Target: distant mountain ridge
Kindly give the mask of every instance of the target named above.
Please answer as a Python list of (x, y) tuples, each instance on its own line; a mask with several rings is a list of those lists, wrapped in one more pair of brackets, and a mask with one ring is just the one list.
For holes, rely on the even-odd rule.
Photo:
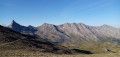
[(99, 26), (97, 27), (93, 26), (89, 26), (82, 23), (67, 23), (60, 25), (56, 25), (44, 23), (44, 24), (38, 27), (29, 26), (27, 27), (28, 26), (23, 26), (17, 23), (13, 20), (11, 24), (10, 23), (9, 28), (11, 28), (11, 29), (19, 32), (25, 34), (34, 35), (32, 36), (40, 37), (47, 40), (54, 42), (62, 43), (66, 42), (66, 43), (70, 42), (68, 43), (86, 43), (95, 42), (110, 41), (115, 41), (120, 39), (120, 28), (116, 28), (108, 25)]

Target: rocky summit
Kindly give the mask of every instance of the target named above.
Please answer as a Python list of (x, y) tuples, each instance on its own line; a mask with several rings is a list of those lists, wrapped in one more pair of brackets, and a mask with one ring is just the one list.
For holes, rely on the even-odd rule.
[(47, 40), (58, 43), (88, 43), (97, 42), (112, 41), (116, 41), (120, 42), (117, 40), (120, 40), (120, 28), (116, 28), (108, 25), (96, 26), (92, 26), (86, 25), (82, 23), (67, 23), (59, 25), (56, 25), (44, 23), (44, 24), (38, 27), (28, 26), (24, 26), (19, 24), (13, 20), (9, 26), (9, 28), (11, 28), (13, 30), (21, 33), (30, 35), (45, 39), (46, 40)]

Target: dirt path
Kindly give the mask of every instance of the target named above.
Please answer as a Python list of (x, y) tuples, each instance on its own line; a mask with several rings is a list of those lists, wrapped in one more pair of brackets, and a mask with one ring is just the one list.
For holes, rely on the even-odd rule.
[(1, 46), (13, 43), (26, 38), (28, 37), (23, 37), (23, 38), (13, 41), (6, 43), (1, 44), (0, 46)]

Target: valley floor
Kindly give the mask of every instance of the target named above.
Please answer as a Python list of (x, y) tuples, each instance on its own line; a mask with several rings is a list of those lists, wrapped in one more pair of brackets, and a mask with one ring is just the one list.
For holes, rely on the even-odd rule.
[(47, 53), (39, 52), (25, 51), (13, 50), (10, 50), (6, 51), (0, 51), (0, 57), (120, 57), (120, 53), (108, 53), (94, 54), (59, 54)]

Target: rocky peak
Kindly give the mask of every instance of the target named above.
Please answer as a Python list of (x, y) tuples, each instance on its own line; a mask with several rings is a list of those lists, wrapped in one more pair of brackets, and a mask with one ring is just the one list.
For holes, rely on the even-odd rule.
[(44, 28), (48, 29), (49, 28), (54, 28), (55, 26), (56, 25), (45, 23), (38, 28)]
[(109, 25), (103, 24), (105, 25), (100, 26), (100, 28), (109, 29), (114, 29), (116, 28)]
[(11, 28), (18, 26), (20, 26), (20, 24), (19, 24), (13, 20), (12, 20), (11, 24), (8, 26)]
[(36, 28), (34, 26), (30, 25), (26, 27), (33, 29), (34, 28)]
[(13, 20), (12, 19), (11, 25), (16, 24), (18, 24)]
[(103, 27), (112, 27), (110, 26), (105, 24), (103, 25), (101, 26)]
[(64, 23), (63, 25), (65, 26), (76, 25), (86, 25), (82, 23)]
[(86, 25), (83, 23), (77, 23), (80, 25)]
[(11, 23), (16, 23), (13, 19)]
[(70, 25), (70, 23), (65, 23), (62, 25)]

